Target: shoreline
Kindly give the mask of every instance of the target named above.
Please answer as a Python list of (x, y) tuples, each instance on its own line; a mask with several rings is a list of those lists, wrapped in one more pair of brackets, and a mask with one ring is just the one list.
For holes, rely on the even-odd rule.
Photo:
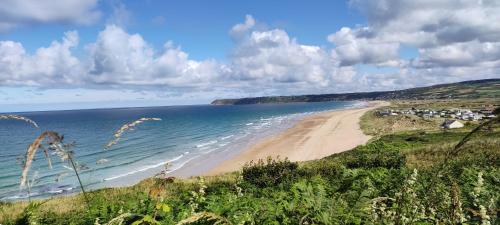
[(291, 161), (306, 161), (320, 159), (333, 154), (349, 150), (359, 145), (364, 144), (373, 137), (364, 134), (361, 130), (359, 125), (360, 117), (366, 112), (373, 109), (389, 105), (389, 103), (384, 101), (369, 101), (367, 107), (326, 111), (303, 118), (291, 127), (279, 133), (266, 138), (253, 144), (236, 155), (222, 162), (201, 175), (215, 175), (240, 170), (242, 166), (248, 162), (266, 158), (270, 156), (274, 158), (278, 157), (283, 158), (287, 158)]
[[(333, 109), (325, 111), (312, 113), (311, 115), (305, 115), (293, 120), (290, 124), (283, 128), (278, 129), (278, 131), (269, 133), (263, 133), (259, 136), (241, 143), (237, 151), (232, 148), (206, 155), (198, 155), (184, 162), (168, 173), (169, 175), (183, 179), (195, 176), (215, 175), (217, 174), (239, 170), (244, 163), (252, 160), (256, 160), (260, 158), (266, 158), (269, 152), (263, 151), (257, 151), (258, 154), (250, 153), (255, 155), (248, 156), (250, 151), (264, 142), (286, 134), (292, 130), (296, 130), (307, 133), (313, 129), (309, 127), (305, 127), (297, 128), (308, 121), (329, 118), (333, 114), (363, 110), (359, 117), (366, 111), (373, 107), (374, 102), (368, 101), (364, 101), (361, 105), (350, 108), (340, 109)], [(96, 190), (104, 188), (125, 187), (132, 186), (144, 180), (152, 177), (164, 168), (160, 166), (154, 168), (150, 168), (134, 172), (126, 175), (126, 179), (122, 176), (105, 179), (108, 184), (104, 186), (92, 187), (88, 190)], [(274, 151), (272, 148), (269, 155), (274, 157), (278, 155), (282, 157), (287, 157), (293, 161), (303, 161), (315, 159), (308, 157), (304, 160), (304, 154), (299, 152), (294, 156), (289, 154), (295, 151), (273, 155)], [(76, 190), (53, 196), (63, 196), (75, 194)], [(243, 163), (234, 164), (234, 160), (240, 159), (243, 155)], [(299, 157), (299, 159), (295, 159), (292, 157)]]
[(205, 155), (200, 155), (179, 167), (169, 172), (168, 175), (180, 178), (188, 178), (197, 176), (212, 175), (209, 172), (244, 153), (248, 149), (265, 140), (271, 137), (274, 137), (283, 133), (297, 125), (301, 121), (307, 118), (325, 113), (335, 112), (343, 110), (360, 109), (368, 107), (372, 104), (368, 101), (355, 101), (351, 106), (324, 110), (316, 112), (310, 112), (291, 114), (285, 117), (293, 116), (288, 118), (286, 122), (274, 125), (274, 127), (262, 130), (258, 135), (253, 135), (240, 140), (239, 143), (233, 143), (227, 146), (227, 148), (221, 151), (215, 151)]

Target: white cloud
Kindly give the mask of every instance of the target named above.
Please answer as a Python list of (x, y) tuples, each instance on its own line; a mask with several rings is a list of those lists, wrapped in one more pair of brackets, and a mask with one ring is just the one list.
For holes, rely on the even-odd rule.
[(130, 34), (117, 25), (109, 25), (99, 33), (96, 41), (86, 46), (86, 55), (80, 60), (72, 53), (72, 49), (78, 45), (78, 34), (74, 31), (66, 32), (62, 41), (54, 41), (50, 46), (37, 49), (34, 54), (27, 53), (21, 43), (9, 41), (0, 41), (0, 85), (35, 86), (49, 88), (58, 88), (78, 86), (96, 87), (113, 85), (132, 88), (143, 86), (153, 86), (169, 88), (181, 88), (202, 89), (211, 88), (209, 83), (216, 82), (218, 77), (226, 70), (224, 65), (219, 64), (214, 60), (197, 61), (189, 59), (189, 55), (168, 41), (163, 48), (157, 51), (138, 34)]
[(235, 41), (235, 47), (230, 55), (231, 78), (247, 82), (256, 82), (269, 85), (276, 83), (290, 83), (291, 87), (295, 83), (304, 83), (300, 85), (307, 85), (326, 86), (331, 82), (329, 78), (335, 69), (335, 63), (326, 51), (318, 46), (300, 44), (296, 39), (290, 37), (285, 31), (280, 29), (262, 30), (255, 29), (255, 21), (251, 16), (247, 16), (244, 24), (236, 24), (232, 29), (231, 34)]
[(100, 32), (96, 42), (87, 46), (90, 53), (90, 61), (89, 78), (91, 83), (100, 84), (110, 84), (135, 86), (148, 85), (158, 85), (178, 87), (190, 86), (191, 87), (203, 87), (208, 82), (216, 78), (223, 71), (223, 67), (213, 60), (196, 61), (189, 59), (188, 54), (183, 51), (169, 42), (164, 45), (164, 49), (157, 51), (138, 34), (130, 34), (126, 32), (121, 28), (115, 25), (108, 25), (104, 30)]
[[(211, 59), (194, 60), (178, 46), (168, 41), (159, 49), (150, 44), (139, 34), (128, 33), (121, 25), (109, 24), (97, 36), (94, 42), (86, 45), (83, 52), (77, 58), (73, 52), (78, 43), (78, 35), (75, 31), (67, 32), (61, 41), (55, 41), (48, 47), (40, 48), (33, 53), (28, 53), (20, 43), (11, 41), (0, 41), (0, 86), (36, 86), (47, 88), (83, 87), (100, 89), (104, 87), (110, 87), (135, 90), (148, 88), (172, 95), (191, 93), (197, 98), (209, 96), (218, 97), (238, 97), (252, 95), (324, 93), (399, 89), (438, 83), (475, 79), (497, 77), (500, 71), (500, 30), (498, 25), (487, 18), (500, 19), (496, 12), (500, 11), (500, 3), (493, 1), (458, 1), (454, 2), (425, 0), (417, 3), (413, 1), (370, 1), (354, 0), (350, 4), (367, 16), (368, 22), (365, 26), (345, 27), (326, 37), (333, 45), (329, 47), (302, 44), (297, 38), (291, 37), (284, 29), (268, 29), (248, 14), (243, 23), (237, 24), (228, 31), (235, 45), (225, 63)], [(417, 50), (418, 55), (412, 59), (400, 58), (401, 46), (409, 46)], [(18, 21), (14, 23), (0, 16), (0, 28), (23, 24)], [(52, 19), (47, 21), (83, 23), (85, 21)], [(128, 15), (117, 13), (116, 24)], [(82, 12), (97, 12), (88, 8)], [(466, 14), (470, 19), (459, 17)], [(359, 67), (369, 65), (368, 69)]]
[[(357, 0), (351, 0), (350, 5), (362, 12), (368, 18), (368, 26), (355, 29), (355, 39), (359, 41), (367, 39), (374, 41), (378, 40), (406, 44), (418, 48), (423, 57), (422, 61), (437, 60), (430, 63), (437, 66), (442, 62), (444, 67), (454, 62), (459, 64), (463, 62), (468, 63), (472, 59), (451, 59), (455, 57), (474, 57), (474, 61), (491, 60), (491, 54), (477, 54), (490, 46), (496, 46), (500, 39), (500, 24), (493, 21), (500, 21), (500, 2), (495, 0), (465, 1), (445, 0), (441, 1), (425, 0), (421, 1), (401, 0), (383, 0), (379, 1)], [(439, 55), (448, 58), (441, 61)]]
[[(500, 24), (493, 21), (500, 21), (500, 2), (495, 0), (465, 1), (445, 0), (441, 1), (427, 0), (420, 1), (404, 0), (382, 0), (378, 1), (362, 0), (352, 0), (348, 3), (353, 8), (360, 11), (367, 19), (367, 25), (350, 28), (346, 27), (328, 36), (328, 40), (336, 45), (332, 50), (332, 56), (339, 61), (341, 66), (369, 64), (379, 67), (394, 67), (399, 72), (381, 73), (374, 72), (357, 74), (355, 79), (361, 84), (357, 87), (363, 87), (363, 82), (371, 84), (363, 88), (370, 89), (384, 89), (384, 87), (398, 88), (475, 79), (498, 77), (500, 61)], [(418, 54), (415, 58), (408, 60), (401, 58), (400, 53), (402, 45), (417, 49)]]
[(244, 24), (242, 23), (234, 25), (230, 31), (230, 35), (235, 38), (241, 38), (241, 36), (245, 34), (245, 32), (254, 27), (256, 22), (252, 15), (246, 15)]
[(412, 65), (419, 68), (421, 67), (425, 68), (434, 67), (461, 67), (474, 66), (493, 61), (500, 61), (500, 42), (486, 42), (482, 43), (476, 40), (471, 42), (455, 43), (446, 45), (420, 49), (419, 52), (420, 56), (412, 63)]
[(66, 0), (62, 1), (44, 0), (3, 0), (0, 5), (0, 31), (7, 30), (20, 25), (33, 24), (60, 23), (85, 24), (90, 24), (99, 19), (100, 13), (96, 8), (97, 4), (97, 0)]
[(328, 36), (329, 41), (335, 44), (335, 47), (332, 52), (333, 57), (339, 60), (341, 66), (348, 66), (361, 63), (364, 64), (370, 64), (385, 63), (399, 58), (399, 42), (387, 41), (376, 38), (369, 38), (363, 37), (362, 33), (367, 31), (360, 29), (353, 30), (347, 27), (343, 27), (342, 29), (335, 33)]
[(484, 42), (498, 41), (500, 38), (500, 24), (493, 22), (500, 20), (500, 2), (495, 0), (480, 0), (476, 1), (460, 0), (443, 0), (439, 1), (429, 0), (416, 1), (406, 0), (382, 0), (378, 1), (362, 0), (351, 0), (350, 5), (359, 10), (367, 17), (369, 26), (375, 30), (378, 36), (385, 36), (385, 38), (390, 40), (408, 43), (412, 43), (420, 47), (432, 45), (439, 45), (477, 40)]
[(0, 41), (0, 84), (7, 85), (31, 85), (40, 86), (72, 84), (77, 84), (79, 78), (82, 73), (81, 66), (79, 59), (72, 55), (71, 49), (78, 44), (78, 35), (76, 31), (66, 32), (62, 42), (57, 41), (53, 41), (50, 46), (37, 49), (34, 54), (27, 54), (21, 43), (9, 41)]

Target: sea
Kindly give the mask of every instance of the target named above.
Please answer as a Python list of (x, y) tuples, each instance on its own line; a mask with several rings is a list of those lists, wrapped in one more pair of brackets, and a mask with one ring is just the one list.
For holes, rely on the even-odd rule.
[[(24, 155), (30, 143), (43, 131), (49, 130), (64, 135), (64, 142), (72, 145), (68, 150), (72, 152), (84, 187), (89, 190), (107, 187), (131, 185), (161, 172), (184, 177), (199, 175), (237, 154), (255, 142), (293, 126), (297, 121), (306, 116), (325, 111), (359, 107), (365, 106), (366, 102), (356, 101), (339, 101), (335, 102), (273, 104), (241, 105), (202, 105), (100, 109), (32, 112), (16, 113), (36, 121), (40, 128), (36, 128), (22, 121), (12, 120), (0, 120), (0, 201), (13, 201), (31, 198), (42, 198), (79, 192), (80, 188), (71, 165), (67, 161), (63, 161), (55, 154), (50, 154), (53, 168), (49, 168), (47, 159), (42, 150), (38, 150), (29, 172), (29, 188), (20, 189), (19, 185)], [(143, 117), (161, 118), (161, 121), (147, 121), (125, 132), (117, 144), (106, 150), (104, 147), (113, 137), (114, 132), (125, 124)]]

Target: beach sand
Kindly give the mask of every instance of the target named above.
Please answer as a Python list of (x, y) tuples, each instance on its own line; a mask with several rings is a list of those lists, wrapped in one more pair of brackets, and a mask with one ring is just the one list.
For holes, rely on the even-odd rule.
[(234, 157), (223, 162), (219, 165), (209, 171), (205, 175), (213, 175), (238, 170), (247, 162), (254, 161), (267, 158), (269, 156), (273, 157), (287, 158), (291, 161), (305, 161), (319, 159), (337, 153), (349, 150), (359, 145), (366, 143), (371, 137), (362, 132), (359, 125), (360, 117), (366, 112), (375, 108), (389, 105), (389, 102), (377, 101), (371, 101), (367, 107), (363, 108), (329, 111), (304, 118), (291, 128), (281, 133), (262, 140)]

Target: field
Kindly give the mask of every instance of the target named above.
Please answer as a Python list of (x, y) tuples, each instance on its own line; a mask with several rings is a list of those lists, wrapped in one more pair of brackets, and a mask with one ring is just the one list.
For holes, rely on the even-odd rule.
[(409, 108), (413, 107), (422, 108), (432, 108), (436, 109), (445, 108), (462, 108), (475, 109), (487, 107), (500, 107), (500, 98), (479, 98), (477, 99), (457, 99), (435, 100), (400, 100), (392, 101), (391, 108)]
[[(28, 202), (0, 203), (0, 224), (246, 224), (465, 224), (497, 224), (500, 207), (500, 128), (498, 122), (477, 131), (459, 148), (454, 147), (479, 124), (471, 124), (461, 129), (447, 131), (434, 127), (438, 122), (414, 118), (396, 117), (386, 118), (374, 116), (373, 112), (369, 112), (362, 119), (362, 130), (375, 136), (369, 143), (347, 152), (330, 156), (320, 160), (298, 163), (289, 162), (285, 159), (269, 159), (247, 165), (241, 171), (212, 177), (198, 177), (182, 180), (172, 178), (148, 179), (133, 187), (105, 189), (89, 193), (89, 203), (80, 195)], [(394, 102), (392, 106), (410, 105), (404, 102)], [(442, 104), (444, 103), (414, 102), (410, 104)]]
[[(405, 131), (416, 131), (420, 130), (431, 131), (439, 131), (441, 128), (441, 124), (448, 118), (437, 118), (423, 119), (415, 115), (399, 115), (395, 116), (379, 117), (375, 111), (371, 111), (362, 116), (360, 124), (363, 131), (367, 134), (375, 136), (385, 135)], [(413, 107), (421, 109), (432, 109), (437, 110), (441, 109), (464, 108), (474, 110), (474, 109), (493, 108), (500, 107), (500, 99), (478, 99), (474, 100), (456, 99), (454, 100), (402, 100), (392, 101), (390, 106), (378, 109), (380, 110), (389, 109), (409, 109)], [(466, 131), (472, 129), (479, 124), (479, 121), (467, 121), (464, 128), (460, 131)]]
[(420, 103), (423, 99), (430, 102), (445, 103), (449, 101), (454, 102), (457, 100), (462, 100), (466, 101), (471, 100), (484, 99), (488, 101), (492, 100), (497, 102), (500, 97), (500, 79), (486, 79), (484, 80), (474, 80), (455, 83), (444, 84), (393, 91), (359, 92), (353, 93), (320, 94), (316, 95), (275, 96), (269, 96), (235, 99), (218, 99), (213, 101), (212, 104), (217, 105), (261, 104), (274, 103), (299, 102), (315, 102), (334, 101), (357, 100), (380, 100), (393, 101), (402, 100), (411, 101), (418, 100)]

